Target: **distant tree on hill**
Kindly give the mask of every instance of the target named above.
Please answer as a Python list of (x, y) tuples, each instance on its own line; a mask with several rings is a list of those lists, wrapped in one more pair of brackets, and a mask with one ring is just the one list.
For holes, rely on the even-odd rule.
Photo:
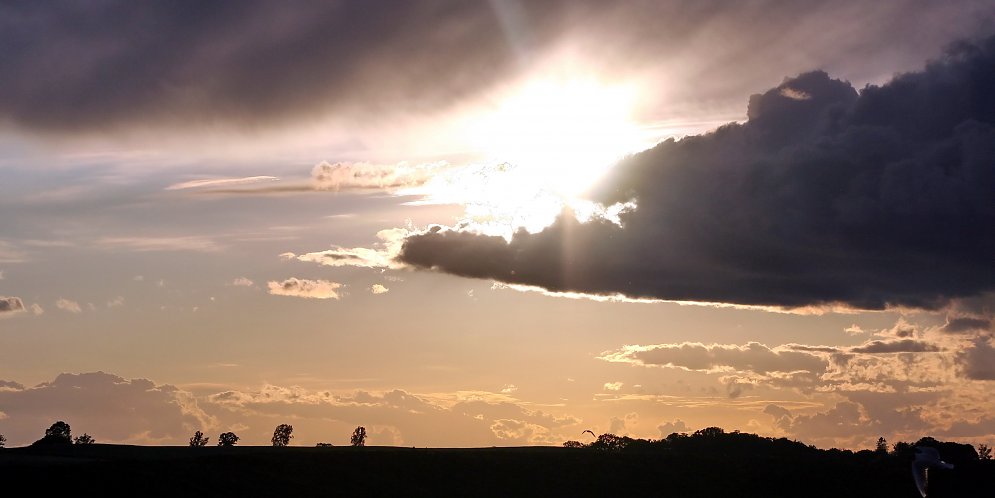
[[(980, 444), (978, 447), (978, 451), (979, 459), (986, 461), (992, 459), (992, 452), (991, 448), (986, 444)], [(2, 436), (0, 436), (0, 439), (2, 439)]]
[(883, 437), (879, 437), (876, 443), (875, 452), (881, 454), (888, 454), (888, 447), (887, 440)]
[(634, 440), (628, 437), (620, 436), (608, 433), (599, 435), (597, 440), (590, 444), (590, 447), (603, 450), (610, 450), (612, 451), (625, 449)]
[(1, 433), (0, 435), (0, 448), (6, 447), (5, 446), (7, 440)]
[(189, 445), (192, 447), (205, 447), (208, 443), (209, 437), (205, 437), (203, 433), (198, 430), (194, 434), (189, 441)]
[(86, 433), (82, 434), (84, 435), (78, 436), (74, 439), (74, 444), (79, 445), (83, 445), (92, 444), (95, 442), (94, 438)]
[(219, 435), (219, 439), (218, 446), (227, 447), (232, 447), (236, 445), (239, 438), (235, 433), (231, 432), (224, 432)]
[(692, 437), (717, 437), (721, 436), (726, 433), (722, 428), (716, 427), (708, 427), (695, 431), (692, 435)]
[(581, 442), (572, 440), (568, 440), (563, 443), (562, 446), (566, 448), (582, 448), (586, 446)]
[(45, 431), (45, 434), (43, 438), (32, 444), (36, 445), (68, 445), (72, 444), (71, 430), (69, 425), (63, 421), (58, 421)]
[(330, 443), (324, 442), (320, 442), (316, 444), (316, 447), (333, 447), (334, 445)]
[(286, 424), (280, 424), (275, 428), (273, 436), (271, 440), (273, 446), (278, 447), (284, 447), (289, 445), (290, 440), (293, 436), (292, 435), (293, 429), (292, 425)]
[(365, 446), (365, 442), (367, 436), (365, 427), (359, 425), (354, 431), (351, 437), (351, 446)]

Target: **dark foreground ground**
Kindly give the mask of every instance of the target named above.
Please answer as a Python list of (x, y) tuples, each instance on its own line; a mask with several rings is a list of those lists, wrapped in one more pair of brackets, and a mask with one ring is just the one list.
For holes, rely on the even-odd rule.
[[(0, 490), (26, 489), (24, 496), (70, 493), (81, 496), (599, 496), (724, 497), (917, 497), (907, 461), (814, 451), (806, 455), (775, 456), (761, 453), (746, 456), (723, 453), (690, 455), (673, 452), (608, 452), (587, 448), (577, 449), (542, 447), (460, 449), (425, 449), (380, 447), (286, 448), (258, 447), (214, 448), (115, 446), (98, 444), (84, 446), (8, 448), (0, 451)], [(995, 464), (978, 461), (932, 475), (935, 496), (995, 497)]]

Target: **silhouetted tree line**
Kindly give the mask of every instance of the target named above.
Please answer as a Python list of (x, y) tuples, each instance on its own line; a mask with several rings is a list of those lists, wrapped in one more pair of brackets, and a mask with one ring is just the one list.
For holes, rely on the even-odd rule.
[(826, 450), (785, 438), (766, 437), (737, 431), (727, 432), (718, 427), (709, 427), (690, 433), (673, 433), (659, 440), (633, 438), (608, 433), (597, 436), (595, 441), (587, 444), (573, 440), (564, 442), (563, 447), (615, 452), (673, 452), (681, 454), (707, 457), (713, 454), (716, 458), (745, 457), (760, 455), (787, 456), (826, 453), (839, 456), (856, 455), (862, 457), (913, 460), (916, 446), (935, 447), (946, 462), (957, 465), (991, 459), (991, 449), (982, 443), (977, 451), (971, 444), (939, 441), (931, 437), (923, 437), (914, 443), (898, 442), (889, 449), (886, 439), (882, 437), (878, 439), (874, 450), (861, 450), (856, 452), (834, 448)]

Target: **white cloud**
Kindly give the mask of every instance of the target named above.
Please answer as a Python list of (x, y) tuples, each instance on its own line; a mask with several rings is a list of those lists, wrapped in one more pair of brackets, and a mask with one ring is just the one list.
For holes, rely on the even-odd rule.
[(64, 311), (72, 313), (81, 313), (82, 309), (78, 302), (67, 299), (61, 298), (56, 301), (56, 307)]
[(395, 269), (405, 267), (394, 260), (400, 251), (406, 237), (409, 233), (408, 229), (398, 228), (380, 230), (376, 236), (382, 241), (377, 243), (371, 248), (348, 248), (338, 247), (328, 250), (297, 255), (291, 252), (280, 254), (283, 259), (295, 259), (305, 262), (312, 262), (327, 266), (339, 267), (350, 266), (370, 268)]
[(110, 300), (105, 304), (109, 308), (115, 307), (119, 307), (123, 305), (125, 300), (123, 296), (116, 296), (116, 297)]
[(271, 176), (250, 176), (252, 177), (230, 178), (217, 178), (194, 180), (173, 184), (165, 188), (165, 190), (178, 190), (199, 188), (212, 187), (229, 187), (264, 182), (279, 181), (279, 178)]
[(864, 334), (865, 332), (859, 325), (854, 324), (849, 327), (845, 328), (844, 331), (846, 334), (854, 336)]
[(246, 277), (238, 277), (233, 280), (230, 285), (235, 286), (250, 287), (254, 286), (254, 282)]
[(389, 292), (388, 288), (380, 284), (373, 284), (370, 290), (372, 294), (383, 294)]
[(624, 384), (621, 382), (615, 381), (617, 382), (608, 382), (604, 384), (603, 388), (607, 391), (620, 391)]
[(23, 302), (19, 297), (0, 297), (0, 317), (15, 313), (23, 312), (25, 309)]
[(337, 289), (342, 288), (342, 284), (330, 281), (322, 280), (311, 280), (294, 278), (290, 278), (280, 282), (272, 281), (268, 282), (269, 293), (273, 295), (320, 299), (340, 299)]

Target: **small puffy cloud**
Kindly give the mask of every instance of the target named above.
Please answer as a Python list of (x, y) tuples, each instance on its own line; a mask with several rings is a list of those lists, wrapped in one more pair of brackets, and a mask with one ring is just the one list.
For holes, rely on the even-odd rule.
[(79, 303), (75, 301), (63, 298), (61, 298), (56, 301), (56, 307), (61, 310), (72, 313), (81, 313), (82, 309)]
[(381, 284), (373, 284), (370, 289), (371, 293), (376, 295), (383, 294), (389, 292), (388, 288)]
[(319, 299), (339, 299), (340, 295), (337, 290), (342, 287), (342, 284), (325, 280), (311, 280), (294, 278), (290, 278), (281, 282), (271, 281), (267, 283), (270, 294), (275, 295)]
[(33, 303), (30, 308), (31, 312), (35, 315), (40, 315), (44, 313), (44, 309), (39, 304), (35, 303)]
[(846, 334), (855, 336), (863, 334), (866, 332), (858, 325), (854, 324), (849, 327), (845, 328), (844, 331)]
[(895, 324), (891, 327), (877, 331), (875, 335), (883, 337), (904, 339), (914, 337), (920, 334), (917, 326), (909, 322), (903, 318), (899, 318)]
[(503, 385), (500, 391), (503, 394), (511, 394), (517, 391), (519, 387), (513, 384), (506, 384), (504, 385)]
[(109, 308), (115, 307), (119, 307), (123, 305), (125, 300), (123, 296), (118, 296), (113, 299), (109, 300), (105, 305)]
[(673, 433), (686, 433), (691, 431), (683, 420), (679, 419), (662, 423), (657, 426), (662, 439)]
[(25, 309), (23, 302), (19, 297), (0, 297), (0, 317), (16, 313), (23, 312)]
[(620, 391), (624, 384), (623, 382), (618, 381), (614, 382), (606, 382), (603, 387), (604, 390), (609, 391)]
[(230, 285), (234, 286), (247, 287), (251, 287), (255, 284), (253, 281), (245, 277), (237, 277), (232, 281)]
[(503, 440), (509, 440), (522, 441), (531, 444), (540, 444), (549, 441), (549, 429), (540, 425), (521, 420), (509, 419), (498, 419), (491, 424), (490, 428), (497, 438)]
[(792, 416), (789, 410), (781, 406), (774, 404), (768, 404), (762, 412), (774, 418), (774, 426), (779, 427), (790, 424)]

